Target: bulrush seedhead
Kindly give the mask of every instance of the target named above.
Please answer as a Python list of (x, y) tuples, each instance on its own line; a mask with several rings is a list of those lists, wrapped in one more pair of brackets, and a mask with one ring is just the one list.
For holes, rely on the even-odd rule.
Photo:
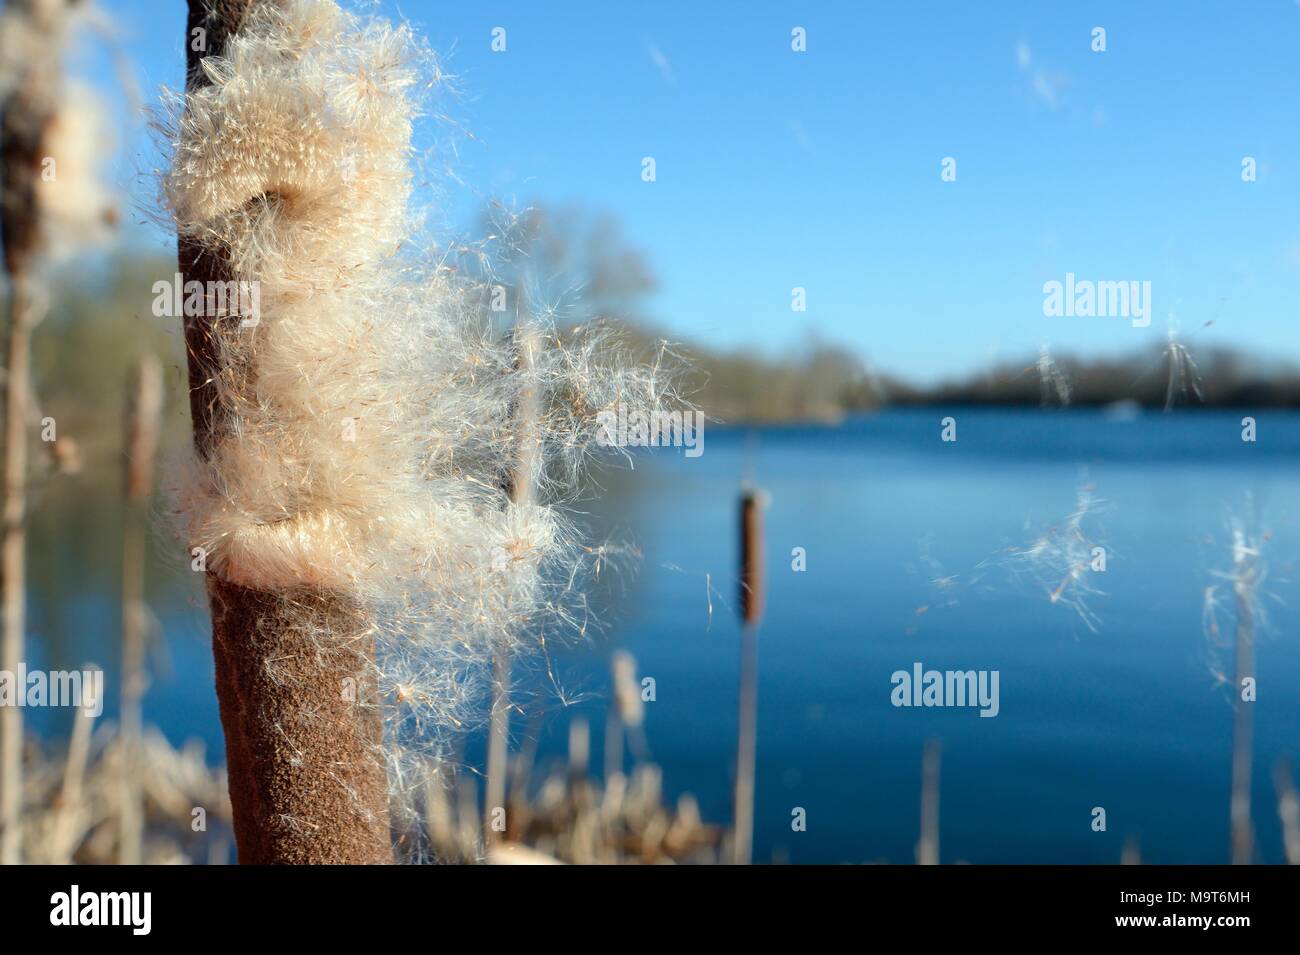
[[(563, 510), (596, 431), (596, 414), (621, 402), (650, 408), (675, 399), (663, 367), (628, 369), (597, 328), (564, 333), (539, 325), (530, 362), (518, 362), (513, 341), (491, 322), (482, 292), (440, 264), (415, 261), (411, 250), (427, 247), (412, 209), (412, 131), (429, 78), (439, 75), (431, 55), (407, 28), (343, 11), (330, 0), (289, 0), (255, 6), (219, 55), (201, 61), (208, 82), (176, 97), (160, 126), (172, 157), (161, 190), (179, 233), (225, 261), (231, 278), (260, 288), (260, 314), (255, 322), (208, 314), (215, 350), (211, 444), (186, 470), (175, 495), (186, 539), (221, 580), (282, 595), (290, 608), (294, 593), (328, 591), (346, 596), (370, 624), (395, 790), (419, 782), (399, 761), (424, 753), (443, 728), (462, 725), (484, 664), (503, 642), (519, 649), (537, 627), (566, 623), (593, 548), (582, 546)], [(507, 489), (518, 479), (532, 482), (538, 494), (509, 496)], [(524, 418), (514, 413), (526, 399), (537, 412)]]

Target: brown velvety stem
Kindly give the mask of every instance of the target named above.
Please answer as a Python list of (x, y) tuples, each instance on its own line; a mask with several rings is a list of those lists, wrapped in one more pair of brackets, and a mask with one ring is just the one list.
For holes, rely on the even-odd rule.
[[(233, 585), (208, 572), (207, 584), (212, 620), (217, 692), (225, 738), (235, 833), (240, 863), (384, 863), (393, 861), (385, 768), (383, 764), (371, 621), (345, 595), (323, 591), (270, 592)], [(217, 406), (216, 381), (229, 370), (220, 368), (210, 325), (215, 321), (239, 321), (238, 316), (216, 319), (202, 315), (185, 318), (191, 409), (196, 449), (203, 456), (230, 434)], [(204, 56), (219, 54), (255, 4), (274, 0), (190, 0), (186, 37), (188, 90), (208, 82), (199, 65)], [(233, 281), (221, 250), (184, 237), (179, 242), (179, 265), (185, 281)], [(195, 30), (202, 30), (202, 48), (196, 50)]]

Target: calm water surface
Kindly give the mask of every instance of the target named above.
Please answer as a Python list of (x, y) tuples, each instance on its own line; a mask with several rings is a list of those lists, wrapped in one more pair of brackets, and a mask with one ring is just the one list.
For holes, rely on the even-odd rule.
[[(656, 682), (657, 700), (647, 706), (646, 738), (670, 794), (694, 792), (707, 819), (727, 820), (735, 739), (739, 630), (734, 615), (738, 486), (748, 472), (767, 490), (767, 613), (761, 629), (756, 858), (801, 862), (912, 861), (918, 827), (921, 751), (927, 738), (942, 740), (941, 855), (943, 862), (1115, 862), (1130, 837), (1149, 863), (1227, 861), (1231, 696), (1212, 676), (1217, 659), (1203, 628), (1206, 588), (1217, 585), (1229, 600), (1221, 621), (1231, 630), (1230, 589), (1219, 575), (1231, 566), (1231, 521), (1255, 516), (1268, 533), (1259, 653), (1254, 808), (1261, 861), (1283, 860), (1271, 773), (1275, 762), (1300, 751), (1300, 589), (1300, 414), (1258, 413), (1258, 441), (1241, 441), (1241, 413), (1144, 414), (1128, 420), (1090, 411), (1054, 412), (922, 409), (852, 418), (840, 427), (711, 428), (699, 459), (666, 448), (639, 456), (635, 472), (609, 479), (610, 497), (589, 507), (600, 522), (627, 532), (641, 548), (640, 570), (609, 608), (609, 630), (591, 646), (564, 652), (552, 661), (568, 707), (540, 672), (521, 674), (539, 722), (539, 761), (562, 756), (569, 718), (582, 713), (593, 723), (593, 753), (600, 753), (610, 650), (625, 647)], [(164, 664), (147, 699), (147, 715), (178, 741), (196, 735), (218, 759), (221, 746), (205, 617), (183, 566), (158, 572), (153, 602), (166, 632)], [(38, 605), (35, 624), (49, 633), (47, 656), (103, 662), (112, 687), (116, 609), (91, 587), (84, 595)], [(890, 674), (918, 662), (928, 669), (999, 670), (1000, 713), (991, 719), (961, 708), (895, 708)], [(1092, 499), (1078, 530), (1106, 552), (1106, 569), (1050, 598), (1065, 576), (1052, 559), (1084, 490)], [(957, 442), (940, 442), (941, 416), (957, 419)], [(1107, 832), (1091, 831), (1091, 809), (1106, 808)], [(807, 832), (791, 831), (793, 808), (807, 810)], [(806, 550), (807, 571), (790, 569), (795, 547)], [(478, 760), (482, 746), (472, 740), (465, 758)], [(76, 553), (46, 559), (75, 566)]]

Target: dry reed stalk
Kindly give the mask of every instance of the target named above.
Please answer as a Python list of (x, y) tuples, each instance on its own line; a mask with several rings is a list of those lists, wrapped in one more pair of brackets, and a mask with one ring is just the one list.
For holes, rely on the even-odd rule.
[[(491, 826), (494, 809), (505, 807), (509, 764), (510, 654), (506, 641), (500, 641), (493, 654), (492, 702), (489, 733), (485, 788), (484, 837), (489, 844), (503, 834)], [(510, 501), (518, 506), (529, 506), (536, 498), (536, 471), (539, 462), (538, 435), (538, 398), (535, 388), (523, 388), (513, 411), (519, 438), (516, 466), (506, 488)], [(529, 379), (534, 375), (536, 351), (540, 346), (535, 327), (525, 321), (519, 324), (515, 337), (516, 369)]]
[[(105, 206), (91, 171), (102, 146), (91, 132), (93, 109), (87, 110), (85, 98), (71, 97), (61, 81), (61, 61), (69, 30), (80, 5), (79, 0), (9, 0), (0, 14), (7, 41), (4, 83), (5, 97), (0, 106), (0, 220), (9, 288), (9, 324), (5, 389), (3, 541), (0, 545), (0, 570), (3, 574), (3, 635), (0, 639), (0, 668), (15, 669), (24, 654), (25, 600), (25, 528), (28, 445), (27, 426), (38, 407), (30, 392), (30, 335), (43, 316), (47, 296), (37, 277), (63, 244), (73, 248), (113, 221), (114, 211)], [(22, 858), (23, 740), (21, 709), (7, 706), (0, 713), (0, 862), (13, 863)], [(49, 450), (61, 469), (75, 470), (75, 443), (65, 439), (54, 442)]]
[(145, 566), (149, 503), (153, 488), (154, 465), (163, 398), (161, 365), (154, 355), (141, 356), (128, 390), (128, 413), (126, 470), (124, 484), (124, 522), (122, 572), (122, 669), (120, 693), (120, 721), (123, 749), (119, 846), (119, 864), (139, 864), (142, 856), (143, 822), (140, 784), (140, 749), (142, 734), (142, 699), (145, 689), (145, 647), (149, 616), (145, 600)]
[(603, 768), (604, 782), (607, 788), (615, 786), (623, 778), (624, 760), (623, 744), (625, 732), (617, 706), (611, 706), (607, 709), (605, 726)]
[(630, 741), (634, 766), (646, 754), (642, 727), (644, 720), (644, 707), (636, 674), (636, 661), (628, 651), (618, 650), (611, 655), (612, 702), (607, 712), (606, 745), (606, 782), (624, 778), (624, 744)]
[[(30, 312), (26, 277), (12, 271), (5, 402), (4, 530), (0, 553), (0, 572), (3, 576), (3, 642), (0, 648), (0, 668), (11, 673), (19, 671), (24, 653), (25, 605), (25, 526), (27, 455), (26, 409), (30, 358)], [(0, 864), (17, 864), (21, 858), (22, 766), (23, 725), (21, 708), (16, 706), (0, 707), (0, 859)]]
[(425, 830), (424, 835), (428, 840), (432, 854), (436, 859), (455, 858), (458, 852), (454, 819), (455, 813), (448, 796), (447, 785), (440, 767), (434, 766), (427, 771), (423, 787), (423, 818)]
[(489, 849), (487, 856), (487, 863), (493, 865), (562, 865), (566, 863), (554, 857), (515, 843)]
[(1141, 857), (1139, 843), (1134, 837), (1131, 836), (1126, 839), (1121, 852), (1121, 865), (1141, 865)]
[(941, 749), (938, 740), (928, 740), (923, 750), (920, 826), (920, 835), (917, 846), (916, 861), (918, 865), (939, 865), (939, 833)]
[(505, 807), (509, 759), (510, 655), (506, 646), (500, 646), (495, 650), (493, 662), (492, 697), (486, 770), (483, 832), (485, 840), (490, 843), (503, 836), (503, 832), (492, 827), (495, 810)]
[[(206, 576), (211, 610), (218, 696), (226, 744), (235, 833), (240, 863), (391, 863), (387, 775), (380, 752), (381, 722), (374, 702), (374, 649), (370, 621), (346, 596), (319, 588), (291, 595), (226, 582), (210, 569)], [(199, 455), (206, 459), (219, 439), (217, 378), (228, 372), (220, 363), (215, 321), (239, 321), (238, 316), (213, 320), (199, 315), (185, 318), (194, 441)], [(186, 33), (187, 93), (211, 84), (201, 61), (220, 54), (254, 8), (275, 0), (189, 0)], [(220, 249), (183, 235), (177, 254), (184, 281), (229, 283), (236, 278)], [(205, 39), (202, 50), (189, 40), (198, 30)]]
[(570, 725), (570, 759), (545, 777), (534, 795), (522, 781), (520, 771), (512, 781), (509, 831), (506, 836), (483, 847), (473, 777), (460, 776), (449, 786), (435, 765), (426, 774), (423, 822), (433, 860), (444, 862), (487, 861), (490, 865), (553, 860), (574, 864), (614, 864), (677, 862), (714, 863), (721, 861), (718, 829), (701, 821), (698, 806), (691, 796), (681, 796), (674, 811), (662, 805), (662, 773), (656, 765), (639, 763), (628, 776), (615, 776), (615, 785), (603, 790), (585, 775), (590, 740), (585, 721), (579, 718)]
[[(32, 742), (28, 771), (30, 795), (26, 809), (25, 862), (37, 864), (110, 864), (117, 861), (122, 767), (125, 754), (122, 737), (107, 725), (94, 732), (96, 703), (86, 700), (74, 723), (66, 755), (45, 754), (39, 742)], [(207, 767), (200, 747), (192, 743), (177, 751), (155, 729), (146, 728), (138, 751), (143, 800), (149, 805), (144, 857), (145, 864), (201, 862), (219, 853), (224, 859), (224, 829), (231, 817), (224, 771)], [(193, 831), (193, 807), (204, 807), (207, 813), (207, 836)]]
[(78, 825), (75, 817), (83, 812), (83, 784), (89, 759), (91, 734), (95, 720), (94, 706), (91, 700), (84, 700), (73, 720), (73, 725), (65, 767), (63, 782), (58, 799), (58, 808), (51, 843), (51, 854), (62, 864), (70, 863), (77, 844), (82, 834), (82, 827)]
[(1253, 838), (1250, 801), (1251, 796), (1253, 734), (1253, 703), (1243, 699), (1243, 680), (1255, 676), (1254, 632), (1254, 605), (1257, 580), (1257, 549), (1246, 539), (1243, 531), (1237, 528), (1234, 532), (1234, 561), (1233, 580), (1236, 608), (1234, 710), (1230, 815), (1231, 829), (1231, 861), (1233, 865), (1249, 864), (1252, 858)]
[(1278, 802), (1278, 813), (1282, 825), (1285, 855), (1288, 865), (1300, 865), (1300, 799), (1292, 782), (1290, 767), (1286, 762), (1280, 761), (1274, 766), (1274, 779)]
[[(40, 316), (34, 271), (41, 240), (38, 194), (47, 132), (55, 114), (60, 70), (56, 56), (31, 56), (26, 71), (0, 110), (0, 226), (4, 249), (4, 263), (9, 282), (9, 318), (5, 388), (3, 541), (0, 545), (0, 572), (2, 576), (3, 634), (0, 638), (0, 668), (15, 673), (23, 660), (25, 620), (25, 524), (28, 447), (27, 421), (30, 384), (30, 334)], [(15, 706), (0, 708), (0, 864), (18, 864), (22, 854), (23, 732), (22, 709)], [(61, 15), (54, 4), (23, 0), (17, 4), (36, 22)], [(43, 24), (53, 32), (54, 22)]]
[(463, 853), (462, 861), (478, 860), (482, 856), (483, 848), (477, 817), (478, 789), (476, 778), (466, 773), (461, 773), (456, 776), (455, 789), (457, 804), (458, 837)]
[(575, 717), (570, 724), (568, 738), (568, 772), (572, 785), (585, 780), (588, 770), (590, 747), (590, 729), (587, 720), (582, 717)]
[[(61, 806), (73, 805), (80, 799), (81, 789), (88, 761), (90, 739), (96, 717), (94, 711), (95, 707), (93, 701), (85, 700), (74, 720), (65, 767), (63, 783), (59, 799)], [(92, 668), (83, 666), (83, 671)]]
[(743, 627), (740, 668), (737, 754), (733, 820), (732, 864), (747, 865), (752, 861), (757, 721), (757, 685), (758, 659), (757, 632), (764, 608), (764, 549), (761, 492), (747, 488), (742, 494), (740, 511), (741, 539), (740, 607)]

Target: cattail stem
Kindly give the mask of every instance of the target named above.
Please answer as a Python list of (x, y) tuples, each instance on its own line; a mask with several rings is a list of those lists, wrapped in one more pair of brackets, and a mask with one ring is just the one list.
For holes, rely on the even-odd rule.
[(495, 810), (505, 807), (509, 752), (510, 654), (506, 647), (498, 646), (494, 654), (493, 669), (493, 691), (485, 785), (484, 839), (490, 843), (501, 837), (503, 833), (493, 827)]
[(84, 699), (74, 717), (62, 784), (59, 796), (59, 809), (52, 838), (53, 845), (51, 854), (63, 864), (71, 863), (78, 838), (79, 829), (74, 823), (74, 816), (78, 807), (82, 805), (82, 789), (89, 758), (91, 734), (95, 720), (95, 708), (89, 699)]
[(1278, 802), (1278, 812), (1282, 827), (1286, 862), (1291, 865), (1300, 865), (1300, 798), (1291, 779), (1291, 767), (1285, 762), (1278, 762), (1274, 768), (1274, 779)]
[(1135, 837), (1129, 836), (1125, 841), (1121, 853), (1121, 865), (1141, 865), (1141, 853), (1139, 843)]
[[(207, 584), (212, 617), (217, 689), (226, 744), (235, 834), (241, 863), (372, 863), (392, 861), (386, 773), (380, 749), (382, 730), (378, 711), (371, 620), (343, 594), (323, 590), (269, 591), (236, 585), (208, 571)], [(200, 315), (185, 318), (191, 409), (196, 449), (205, 458), (219, 439), (230, 439), (217, 415), (217, 379), (222, 375), (211, 318)], [(200, 65), (205, 56), (219, 55), (255, 5), (274, 0), (190, 0), (186, 35), (188, 91), (209, 83)], [(234, 280), (220, 250), (183, 236), (179, 245), (180, 269), (186, 281), (227, 282)], [(203, 30), (202, 50), (190, 39)]]
[(607, 709), (604, 737), (604, 746), (603, 769), (606, 788), (610, 785), (616, 777), (623, 775), (624, 749), (623, 745), (625, 730), (617, 707), (612, 705)]
[[(505, 806), (509, 759), (510, 668), (512, 657), (504, 641), (495, 648), (493, 660), (493, 694), (489, 733), (485, 788), (484, 835), (489, 844), (502, 834), (492, 828), (493, 810)], [(513, 504), (520, 505), (532, 504), (536, 494), (535, 470), (538, 458), (538, 397), (533, 386), (522, 389), (513, 417), (518, 438), (517, 457), (514, 470), (505, 489)], [(525, 320), (520, 320), (515, 336), (516, 370), (532, 383), (535, 366), (535, 350), (540, 346), (535, 328)]]
[(1254, 677), (1254, 618), (1253, 611), (1255, 566), (1253, 557), (1244, 542), (1238, 541), (1236, 546), (1234, 591), (1236, 596), (1235, 670), (1231, 800), (1230, 805), (1231, 839), (1231, 862), (1235, 865), (1249, 864), (1252, 858), (1253, 836), (1251, 817), (1251, 797), (1253, 730), (1253, 703), (1244, 699), (1243, 680)]
[(747, 490), (742, 496), (740, 513), (741, 535), (740, 603), (743, 628), (741, 641), (736, 775), (734, 797), (732, 859), (734, 865), (749, 865), (752, 859), (756, 762), (758, 653), (757, 632), (764, 606), (764, 556), (761, 494), (754, 490)]
[[(25, 522), (27, 462), (27, 404), (30, 369), (30, 308), (28, 280), (20, 273), (12, 275), (5, 389), (4, 539), (0, 545), (0, 572), (3, 576), (3, 634), (0, 646), (0, 670), (17, 673), (23, 661), (25, 620)], [(23, 720), (20, 706), (0, 706), (0, 864), (16, 864), (21, 860), (23, 765)]]
[[(0, 669), (15, 673), (23, 660), (25, 633), (25, 524), (28, 447), (27, 421), (30, 383), (30, 334), (37, 321), (33, 267), (42, 242), (37, 193), (47, 132), (54, 113), (59, 81), (59, 63), (49, 50), (31, 56), (23, 77), (3, 105), (0, 121), (0, 221), (4, 250), (4, 264), (9, 280), (9, 316), (5, 386), (3, 539), (0, 543), (3, 630), (0, 634)], [(21, 840), (23, 719), (21, 707), (0, 707), (0, 864), (17, 864), (21, 858)], [(27, 7), (35, 23), (62, 12), (52, 5), (45, 8)], [(52, 33), (54, 23), (39, 23)]]
[(923, 751), (920, 826), (916, 860), (918, 865), (939, 865), (939, 831), (941, 750), (938, 740), (928, 740)]
[(742, 633), (737, 762), (734, 802), (734, 822), (733, 865), (749, 865), (752, 859), (756, 757), (757, 685), (757, 627), (746, 625)]
[(570, 724), (568, 738), (568, 767), (570, 788), (574, 788), (580, 782), (585, 780), (588, 772), (590, 741), (590, 729), (587, 720), (582, 717), (574, 717)]
[(122, 573), (122, 670), (120, 692), (120, 722), (123, 754), (120, 783), (119, 864), (139, 864), (142, 856), (143, 826), (141, 742), (142, 726), (142, 701), (146, 680), (144, 667), (147, 615), (144, 592), (147, 524), (162, 399), (162, 372), (157, 358), (150, 354), (141, 357), (129, 391), (126, 471), (124, 485), (124, 519)]

